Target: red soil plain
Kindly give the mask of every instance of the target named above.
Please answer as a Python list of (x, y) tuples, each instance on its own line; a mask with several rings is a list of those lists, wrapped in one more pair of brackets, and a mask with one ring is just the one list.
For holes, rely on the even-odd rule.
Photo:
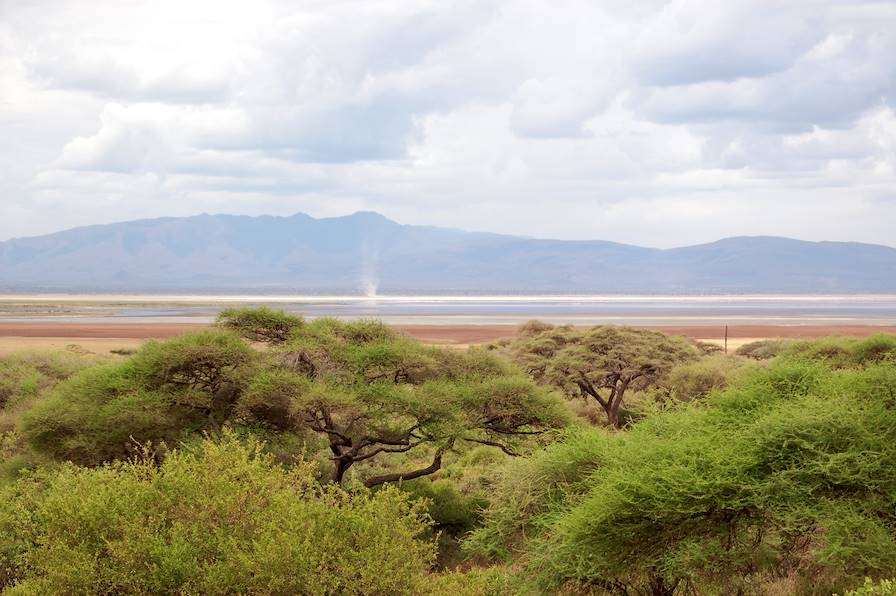
[[(9, 339), (18, 338), (101, 339), (122, 339), (143, 340), (169, 337), (182, 333), (207, 327), (206, 325), (190, 323), (125, 323), (17, 322), (0, 322), (0, 337)], [(896, 326), (850, 324), (846, 325), (733, 325), (728, 327), (728, 339), (779, 338), (809, 338), (833, 335), (862, 337), (876, 333), (896, 333)], [(513, 335), (518, 326), (512, 325), (396, 325), (397, 329), (427, 343), (452, 344), (470, 344), (485, 343)], [(676, 335), (681, 335), (700, 340), (718, 340), (724, 337), (724, 326), (714, 325), (696, 325), (692, 326), (652, 326), (648, 328)]]

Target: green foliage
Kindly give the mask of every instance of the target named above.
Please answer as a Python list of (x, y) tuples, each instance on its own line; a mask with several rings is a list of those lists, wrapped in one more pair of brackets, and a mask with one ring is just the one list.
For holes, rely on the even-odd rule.
[(860, 339), (830, 337), (812, 341), (792, 342), (782, 354), (782, 358), (794, 361), (803, 361), (822, 362), (828, 366), (835, 368), (846, 368), (869, 365), (881, 362), (896, 362), (896, 335), (879, 334)]
[(0, 476), (13, 476), (17, 470), (38, 460), (28, 449), (26, 442), (19, 431), (18, 426), (21, 415), (58, 383), (83, 368), (98, 363), (98, 358), (65, 351), (36, 353), (23, 352), (0, 358)]
[(288, 370), (274, 369), (261, 369), (250, 381), (245, 392), (239, 398), (237, 408), (243, 418), (260, 422), (278, 430), (296, 429), (301, 423), (297, 416), (296, 402), (303, 397), (311, 394), (311, 383), (306, 377)]
[(0, 358), (0, 409), (15, 408), (35, 398), (43, 391), (88, 365), (95, 363), (96, 359), (73, 353), (58, 351), (59, 352), (37, 353), (22, 352)]
[(715, 343), (703, 341), (694, 340), (694, 344), (698, 351), (704, 356), (721, 354), (725, 351), (724, 347)]
[(164, 342), (153, 341), (146, 344), (128, 363), (136, 379), (148, 387), (170, 390), (184, 390), (212, 395), (226, 387), (239, 383), (247, 365), (251, 363), (254, 352), (233, 334), (216, 331), (203, 331), (179, 336)]
[(421, 499), (426, 502), (428, 512), (435, 524), (435, 529), (445, 531), (455, 535), (469, 531), (475, 527), (479, 521), (482, 507), (486, 504), (484, 498), (475, 496), (467, 496), (461, 493), (451, 480), (444, 478), (432, 480), (424, 478), (401, 483), (399, 488), (415, 499)]
[(759, 360), (765, 360), (780, 356), (785, 359), (807, 361), (819, 361), (836, 368), (859, 366), (876, 362), (896, 360), (896, 336), (889, 334), (878, 334), (860, 339), (841, 337), (829, 337), (813, 340), (764, 340), (750, 343), (740, 347), (736, 354)]
[(494, 559), (506, 559), (516, 550), (523, 548), (522, 536), (535, 533), (547, 524), (550, 517), (589, 490), (592, 474), (601, 469), (605, 451), (614, 439), (612, 435), (585, 428), (571, 428), (559, 441), (548, 446), (531, 457), (513, 460), (497, 472), (490, 490), (490, 502), (484, 513), (487, 523), (466, 537), (463, 547), (469, 554)]
[(801, 350), (767, 367), (750, 368), (725, 391), (713, 392), (697, 405), (655, 414), (621, 434), (597, 430), (575, 434), (526, 461), (514, 462), (496, 486), (483, 528), (475, 531), (466, 543), (471, 552), (501, 557), (520, 552), (527, 569), (546, 593), (573, 585), (671, 594), (675, 590), (706, 594), (757, 593), (768, 577), (795, 577), (792, 593), (825, 594), (854, 585), (866, 575), (881, 576), (896, 568), (896, 433), (895, 365), (880, 347), (888, 341), (851, 343), (846, 357), (819, 358), (823, 345)]
[(35, 404), (22, 418), (21, 430), (30, 445), (40, 452), (53, 457), (90, 465), (132, 455), (137, 445), (149, 441), (156, 443), (174, 442), (192, 432), (219, 430), (232, 414), (238, 394), (253, 363), (254, 353), (237, 337), (228, 333), (207, 331), (182, 336), (163, 342), (149, 342), (130, 360), (86, 369), (56, 386), (49, 396)]
[(280, 310), (276, 310), (264, 306), (249, 308), (232, 308), (223, 310), (217, 317), (217, 324), (222, 327), (234, 331), (248, 340), (268, 343), (280, 343), (286, 341), (292, 332), (304, 324), (303, 318)]
[(227, 433), (220, 442), (205, 441), (193, 450), (171, 452), (159, 467), (149, 457), (90, 469), (68, 465), (56, 470), (36, 473), (7, 488), (0, 503), (0, 570), (11, 594), (130, 593), (134, 594), (191, 593), (390, 594), (419, 592), (435, 551), (433, 544), (419, 539), (429, 526), (425, 512), (395, 489), (347, 493), (335, 486), (319, 487), (307, 463), (288, 469), (275, 465), (256, 443), (244, 444)]
[[(505, 346), (464, 351), (425, 346), (375, 321), (345, 322), (326, 319), (293, 325), (268, 348), (256, 350), (239, 337), (260, 338), (235, 326), (148, 344), (131, 357), (84, 368), (85, 358), (21, 356), (0, 360), (0, 387), (7, 432), (0, 434), (0, 455), (20, 458), (23, 436), (45, 463), (0, 487), (0, 585), (13, 594), (71, 593), (534, 594), (832, 594), (861, 586), (848, 594), (893, 594), (892, 572), (896, 559), (896, 336), (789, 342), (774, 360), (760, 364), (718, 355), (704, 356), (685, 340), (633, 329), (606, 327), (583, 330), (529, 323)], [(552, 432), (568, 422), (567, 409), (547, 387), (588, 399), (624, 419), (623, 396), (635, 404), (662, 396), (675, 398), (675, 408), (655, 407), (623, 433), (587, 426)], [(319, 485), (316, 468), (303, 455), (321, 463), (327, 477), (349, 486)], [(458, 563), (457, 539), (471, 559), (454, 572), (431, 573)], [(540, 381), (538, 385), (502, 357), (507, 352)]]
[(355, 463), (391, 456), (396, 462), (412, 450), (429, 453), (432, 463), (411, 469), (365, 477), (368, 487), (389, 481), (408, 480), (439, 471), (444, 454), (468, 444), (485, 444), (514, 454), (531, 436), (565, 423), (567, 415), (554, 396), (534, 384), (498, 356), (483, 350), (462, 351), (424, 346), (375, 321), (343, 322), (322, 318), (299, 328), (279, 350), (280, 372), (266, 372), (251, 383), (243, 399), (249, 412), (263, 404), (276, 404), (279, 419), (311, 429), (326, 438), (333, 460), (333, 480), (339, 482)]
[(878, 583), (873, 582), (870, 578), (866, 578), (862, 587), (846, 592), (844, 596), (896, 596), (896, 580), (882, 580)]
[[(162, 456), (166, 447), (199, 432), (219, 433), (225, 424), (263, 432), (278, 449), (297, 442), (271, 436), (278, 435), (307, 438), (309, 433), (320, 435), (332, 468), (331, 479), (339, 483), (353, 464), (388, 458), (416, 468), (365, 475), (364, 482), (370, 486), (393, 481), (408, 480), (438, 471), (445, 453), (478, 443), (514, 454), (542, 432), (566, 423), (566, 412), (555, 397), (532, 382), (498, 356), (482, 350), (461, 351), (424, 346), (373, 320), (347, 323), (324, 319), (292, 327), (288, 340), (263, 353), (254, 350), (232, 331), (205, 331), (145, 345), (130, 359), (83, 371), (62, 384), (24, 416), (20, 429), (33, 449), (51, 457), (91, 465), (133, 455), (136, 446), (152, 440)], [(403, 457), (412, 450), (432, 460), (428, 465)], [(278, 313), (251, 311), (252, 316), (281, 317)]]
[(739, 347), (735, 352), (736, 355), (756, 360), (769, 360), (781, 354), (792, 342), (791, 340), (777, 339), (765, 339), (747, 343)]
[(684, 363), (674, 366), (660, 384), (669, 391), (673, 399), (686, 402), (705, 397), (713, 391), (723, 389), (730, 385), (744, 367), (740, 360), (720, 355), (714, 355), (702, 358), (696, 361)]
[(430, 576), (426, 583), (425, 588), (421, 594), (431, 596), (537, 596), (541, 593), (535, 588), (526, 585), (525, 581), (507, 569), (498, 567), (472, 569), (461, 572), (450, 572)]
[(570, 326), (554, 327), (538, 322), (531, 322), (522, 327), (510, 350), (513, 359), (537, 381), (560, 389), (569, 397), (580, 397), (597, 401), (604, 410), (610, 426), (621, 427), (624, 421), (620, 415), (626, 391), (646, 388), (665, 375), (674, 365), (696, 359), (698, 353), (695, 347), (685, 339), (669, 336), (658, 332), (627, 327), (599, 326), (588, 329), (578, 329)]

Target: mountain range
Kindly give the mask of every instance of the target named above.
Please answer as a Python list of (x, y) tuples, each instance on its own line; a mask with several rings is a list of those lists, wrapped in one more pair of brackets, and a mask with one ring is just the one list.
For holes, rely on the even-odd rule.
[(317, 219), (301, 213), (289, 217), (216, 215), (155, 219), (81, 227), (38, 237), (11, 239), (0, 243), (0, 291), (242, 291), (246, 292), (345, 293), (769, 293), (896, 292), (896, 249), (887, 246), (849, 242), (811, 242), (768, 236), (726, 238), (712, 243), (669, 249), (648, 248), (604, 241), (562, 241), (399, 224), (374, 212), (359, 212), (349, 216)]

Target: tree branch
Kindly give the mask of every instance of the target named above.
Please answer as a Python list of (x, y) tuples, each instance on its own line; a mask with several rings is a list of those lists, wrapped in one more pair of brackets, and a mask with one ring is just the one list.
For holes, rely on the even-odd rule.
[(581, 379), (576, 381), (576, 383), (579, 387), (581, 391), (597, 400), (602, 407), (606, 409), (608, 405), (607, 401), (603, 399), (589, 381), (583, 375)]
[(507, 435), (523, 436), (526, 435), (538, 435), (546, 433), (549, 429), (534, 430), (528, 431), (513, 429), (509, 429), (495, 428), (491, 427), (484, 429), (489, 432), (493, 432), (498, 434)]
[(501, 451), (510, 456), (514, 456), (515, 457), (521, 455), (511, 450), (507, 445), (499, 442), (483, 439), (464, 438), (466, 441), (499, 448)]
[(421, 444), (424, 441), (417, 441), (419, 442), (410, 443), (404, 446), (392, 448), (390, 447), (379, 447), (366, 454), (353, 457), (353, 461), (361, 461), (372, 458), (380, 453), (401, 453), (406, 452)]
[(432, 462), (429, 466), (415, 470), (398, 473), (386, 474), (369, 478), (364, 483), (366, 487), (371, 488), (387, 482), (394, 482), (404, 480), (409, 480), (432, 474), (440, 469), (443, 455), (453, 446), (453, 439), (447, 443), (443, 445), (437, 450)]
[(321, 425), (319, 421), (315, 419), (308, 420), (309, 428), (317, 432), (325, 433), (331, 437), (335, 437), (341, 440), (346, 445), (351, 445), (352, 443), (351, 439), (342, 433), (333, 429)]

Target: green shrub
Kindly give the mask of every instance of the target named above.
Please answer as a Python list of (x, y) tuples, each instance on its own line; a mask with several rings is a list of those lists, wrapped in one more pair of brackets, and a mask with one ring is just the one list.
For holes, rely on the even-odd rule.
[(97, 359), (67, 352), (59, 351), (55, 352), (38, 353), (22, 352), (0, 358), (0, 409), (15, 408), (36, 397), (43, 391), (88, 365), (95, 363)]
[(610, 434), (587, 428), (573, 428), (568, 430), (563, 439), (528, 458), (514, 460), (498, 471), (490, 492), (490, 501), (484, 512), (485, 524), (467, 536), (463, 544), (464, 550), (472, 555), (499, 560), (509, 558), (513, 551), (523, 547), (523, 537), (538, 531), (556, 511), (574, 502), (590, 489), (592, 475), (601, 468), (606, 451), (615, 439)]
[(723, 389), (733, 381), (743, 367), (739, 360), (721, 355), (715, 355), (702, 358), (694, 362), (680, 364), (674, 367), (663, 381), (662, 386), (670, 391), (673, 399), (686, 402), (705, 397), (712, 391)]
[(226, 433), (221, 443), (205, 441), (195, 449), (173, 451), (159, 467), (149, 458), (86, 469), (67, 464), (58, 470), (38, 472), (7, 488), (0, 504), (0, 573), (5, 572), (10, 594), (134, 593), (139, 594), (207, 593), (384, 594), (418, 592), (434, 555), (434, 545), (418, 538), (429, 528), (426, 513), (394, 488), (350, 494), (333, 485), (320, 487), (307, 463), (288, 469), (275, 465), (256, 443), (244, 444)]
[(415, 499), (422, 499), (427, 505), (427, 510), (434, 522), (436, 530), (442, 530), (451, 534), (457, 535), (470, 530), (478, 523), (481, 516), (481, 510), (485, 503), (483, 498), (475, 496), (466, 496), (459, 491), (452, 481), (442, 478), (433, 480), (424, 478), (400, 483), (401, 489)]
[(896, 335), (884, 334), (879, 334), (860, 339), (833, 337), (825, 338), (818, 340), (793, 342), (780, 356), (795, 361), (808, 361), (821, 362), (832, 368), (848, 368), (865, 366), (881, 362), (896, 362)]
[(878, 583), (873, 582), (870, 578), (866, 578), (862, 587), (846, 592), (844, 596), (896, 596), (896, 580), (882, 580)]
[(253, 341), (269, 343), (280, 343), (286, 341), (292, 332), (304, 325), (303, 317), (289, 314), (284, 311), (263, 307), (225, 309), (217, 316), (217, 324), (222, 327), (236, 332), (242, 336)]
[(524, 580), (503, 567), (490, 567), (488, 568), (476, 568), (461, 572), (459, 571), (434, 574), (427, 580), (425, 589), (420, 593), (429, 596), (537, 596), (541, 593), (534, 587), (526, 585)]
[(788, 357), (769, 366), (748, 370), (731, 386), (694, 405), (656, 414), (634, 425), (627, 433), (610, 434), (600, 430), (576, 434), (525, 462), (514, 462), (496, 486), (482, 529), (475, 530), (466, 543), (473, 553), (504, 557), (516, 554), (544, 592), (578, 588), (700, 594), (757, 593), (770, 576), (794, 577), (793, 593), (826, 595), (854, 584), (865, 575), (889, 574), (896, 566), (896, 433), (896, 408), (893, 400), (896, 365), (885, 357), (855, 359), (852, 348), (848, 360), (862, 365), (842, 369), (840, 360)]
[(233, 412), (238, 394), (253, 363), (253, 352), (237, 336), (219, 332), (201, 332), (181, 336), (165, 342), (149, 342), (134, 356), (128, 360), (85, 369), (55, 387), (49, 396), (39, 401), (22, 417), (21, 430), (28, 443), (39, 452), (55, 458), (91, 465), (132, 455), (137, 445), (148, 441), (172, 443), (193, 432), (218, 430)]
[(703, 341), (694, 340), (694, 344), (698, 351), (704, 356), (715, 355), (723, 353), (725, 350), (724, 346), (719, 345), (715, 343)]
[(34, 353), (21, 352), (0, 358), (0, 477), (4, 478), (13, 477), (20, 468), (40, 461), (40, 457), (29, 451), (27, 443), (18, 428), (22, 414), (51, 390), (56, 384), (72, 375), (77, 371), (98, 362), (97, 358), (65, 351), (58, 352)]
[(768, 360), (776, 357), (784, 351), (792, 341), (783, 339), (765, 339), (744, 344), (735, 351), (736, 355), (756, 360)]

